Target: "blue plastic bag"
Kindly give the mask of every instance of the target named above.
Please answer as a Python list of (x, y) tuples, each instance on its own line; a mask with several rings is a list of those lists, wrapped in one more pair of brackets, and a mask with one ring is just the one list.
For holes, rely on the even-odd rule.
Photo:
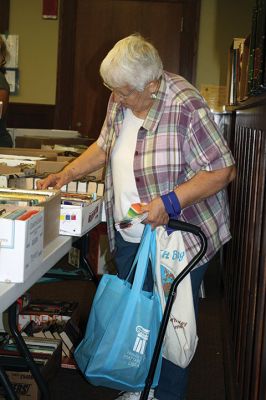
[[(76, 349), (74, 355), (80, 369), (89, 382), (97, 386), (104, 386), (119, 390), (132, 391), (141, 391), (144, 387), (158, 334), (162, 313), (159, 296), (155, 290), (151, 293), (142, 290), (147, 271), (149, 257), (151, 257), (151, 247), (153, 246), (152, 268), (154, 273), (155, 263), (154, 255), (155, 233), (147, 224), (134, 262), (131, 269), (136, 268), (133, 284), (114, 275), (105, 274), (102, 278), (94, 298), (84, 338)], [(152, 387), (157, 386), (161, 367), (161, 357), (159, 357)]]

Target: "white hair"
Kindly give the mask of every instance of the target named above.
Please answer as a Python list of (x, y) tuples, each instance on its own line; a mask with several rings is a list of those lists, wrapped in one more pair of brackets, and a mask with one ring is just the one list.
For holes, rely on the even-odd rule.
[(142, 91), (148, 83), (161, 77), (163, 70), (163, 64), (156, 48), (139, 34), (133, 34), (117, 42), (102, 61), (100, 68), (100, 73), (103, 80), (109, 86), (113, 88), (117, 88), (129, 85), (137, 90)]

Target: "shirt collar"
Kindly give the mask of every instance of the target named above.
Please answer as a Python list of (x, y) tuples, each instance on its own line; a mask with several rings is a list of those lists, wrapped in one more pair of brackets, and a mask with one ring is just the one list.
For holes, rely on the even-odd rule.
[(163, 73), (160, 81), (160, 85), (156, 95), (156, 99), (154, 101), (144, 122), (143, 127), (148, 131), (156, 131), (158, 125), (165, 108), (167, 93), (168, 89), (167, 88), (166, 76), (164, 72)]

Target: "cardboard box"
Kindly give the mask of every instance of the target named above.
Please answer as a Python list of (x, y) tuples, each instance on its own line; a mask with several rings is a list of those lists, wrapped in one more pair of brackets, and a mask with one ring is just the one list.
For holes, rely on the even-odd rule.
[[(42, 260), (43, 244), (44, 214), (43, 208), (39, 207), (34, 207), (38, 212), (25, 221), (19, 220), (13, 220), (6, 218), (0, 218), (0, 281), (17, 283), (24, 282), (31, 273), (38, 268)], [(3, 205), (7, 212), (20, 208), (25, 209), (32, 210), (32, 207), (21, 207), (9, 205)]]
[[(41, 400), (41, 394), (38, 387), (31, 373), (24, 367), (14, 367), (14, 370), (8, 370), (6, 371), (11, 383), (13, 384), (15, 391), (17, 395), (20, 400)], [(40, 369), (41, 373), (47, 383), (48, 381), (54, 377), (60, 368), (62, 351), (62, 343), (60, 340), (52, 339), (47, 339), (25, 338), (26, 343), (32, 342), (51, 345), (52, 344), (55, 349), (52, 354), (43, 359), (44, 361), (44, 365), (40, 365)], [(4, 399), (6, 398), (1, 392), (0, 399)], [(36, 360), (37, 356), (34, 357)]]
[(39, 157), (16, 155), (0, 154), (0, 175), (5, 174), (12, 174), (23, 173), (26, 175), (32, 175), (35, 173), (36, 167), (36, 162), (41, 160), (44, 158)]
[(56, 173), (60, 171), (67, 165), (68, 165), (68, 161), (51, 161), (43, 160), (41, 161), (37, 161), (36, 164), (36, 174), (45, 174)]
[(101, 219), (102, 209), (102, 200), (101, 198), (94, 201), (88, 201), (86, 205), (73, 205), (61, 204), (60, 217), (60, 235), (82, 236), (93, 228), (100, 223)]
[(16, 136), (15, 139), (15, 147), (39, 148), (43, 145), (48, 145), (61, 144), (69, 146), (78, 145), (83, 145), (88, 146), (93, 143), (96, 139), (85, 137), (75, 137), (67, 138), (52, 136), (53, 137), (21, 136)]
[(21, 193), (32, 194), (33, 198), (37, 194), (43, 194), (49, 196), (48, 200), (45, 202), (37, 205), (44, 208), (44, 235), (43, 243), (44, 247), (53, 240), (59, 235), (59, 225), (60, 221), (59, 219), (60, 215), (61, 193), (60, 191), (52, 190), (40, 190), (36, 192), (36, 190), (13, 189), (9, 188), (0, 188), (0, 198), (1, 196), (1, 191), (6, 192), (10, 191), (10, 193), (18, 192)]
[(21, 155), (17, 155), (1, 154), (0, 152), (0, 163), (9, 166), (15, 166), (26, 165), (35, 166), (37, 161), (44, 160), (44, 158), (42, 157), (29, 156)]
[(51, 150), (36, 149), (30, 148), (17, 148), (19, 147), (12, 148), (0, 147), (0, 154), (7, 155), (25, 156), (38, 157), (44, 158), (48, 160), (56, 160), (57, 158), (57, 153)]
[(35, 172), (35, 165), (30, 165), (24, 166), (26, 165), (8, 166), (9, 165), (0, 164), (0, 175), (18, 175), (18, 174), (26, 176), (32, 176)]
[(71, 156), (59, 156), (61, 155), (57, 156), (57, 157), (56, 161), (60, 162), (64, 162), (65, 161), (69, 163), (75, 159), (77, 157)]

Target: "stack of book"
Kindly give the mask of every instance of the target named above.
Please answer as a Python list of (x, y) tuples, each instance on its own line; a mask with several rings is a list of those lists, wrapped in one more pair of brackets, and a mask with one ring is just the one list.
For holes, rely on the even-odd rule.
[(266, 31), (266, 0), (257, 0), (254, 9), (253, 7), (252, 22), (252, 27), (250, 39), (249, 61), (248, 74), (248, 91), (249, 95), (255, 95), (265, 91), (266, 87), (266, 47), (265, 49), (266, 41), (265, 37)]
[(13, 204), (19, 206), (28, 206), (39, 205), (44, 203), (49, 199), (50, 195), (48, 192), (41, 191), (32, 193), (32, 192), (13, 190), (9, 189), (8, 191), (1, 190), (0, 193), (0, 203), (1, 205), (6, 204)]
[[(57, 361), (61, 360), (60, 359), (61, 345), (61, 340), (56, 340), (52, 337), (53, 341), (46, 338), (44, 340), (40, 340), (35, 337), (24, 337), (24, 340), (34, 360), (37, 364), (41, 366), (45, 366), (48, 362), (52, 355), (59, 349), (59, 358), (57, 354)], [(0, 349), (1, 363), (5, 364), (5, 366), (9, 367), (25, 369), (25, 366), (15, 343), (9, 335), (5, 334), (4, 340), (1, 340)], [(60, 362), (57, 362), (58, 366), (60, 366)], [(0, 335), (3, 336), (3, 334)]]
[(77, 302), (53, 301), (33, 300), (25, 308), (20, 311), (18, 324), (22, 334), (27, 337), (33, 337), (37, 338), (41, 341), (43, 339), (56, 339), (61, 341), (62, 345), (61, 367), (75, 369), (76, 365), (73, 354), (75, 348), (81, 339), (81, 333), (76, 320)]
[[(39, 389), (27, 366), (25, 361), (21, 356), (12, 338), (6, 333), (0, 335), (0, 361), (2, 366), (4, 367), (19, 399), (27, 399), (38, 400), (41, 398)], [(44, 378), (47, 382), (54, 377), (60, 367), (61, 361), (62, 345), (60, 340), (52, 339), (41, 339), (33, 337), (25, 337), (24, 340), (35, 362), (39, 367)], [(1, 387), (0, 388), (0, 399), (6, 398)]]
[(252, 96), (265, 92), (266, 88), (266, 0), (256, 0), (255, 6), (254, 6), (252, 11), (251, 32), (246, 38), (234, 38), (229, 53), (229, 57), (227, 79), (227, 105), (235, 105), (242, 101), (243, 101)]
[(59, 321), (66, 321), (70, 320), (73, 316), (77, 309), (77, 302), (59, 301), (54, 300), (52, 301), (48, 301), (40, 299), (31, 300), (28, 305), (21, 310), (18, 317), (18, 326), (21, 331), (30, 321), (33, 321), (40, 325), (41, 323), (45, 323), (56, 320)]
[(0, 188), (0, 207), (2, 204), (4, 209), (7, 205), (26, 206), (41, 206), (44, 210), (44, 220), (43, 239), (43, 243), (44, 247), (59, 235), (59, 222), (60, 212), (61, 192), (57, 190), (38, 190), (40, 191), (12, 188)]

